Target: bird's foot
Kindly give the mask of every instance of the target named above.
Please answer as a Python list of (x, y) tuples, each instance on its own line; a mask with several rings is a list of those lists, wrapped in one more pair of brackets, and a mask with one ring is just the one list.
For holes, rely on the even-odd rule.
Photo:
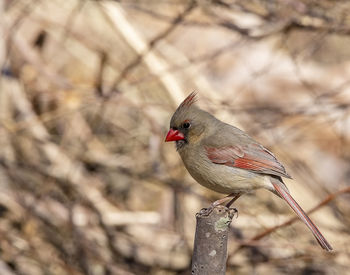
[(201, 209), (200, 213), (199, 214), (207, 216), (214, 210), (214, 208), (218, 206), (223, 204), (223, 203), (227, 201), (227, 198), (226, 198), (219, 200), (213, 202), (213, 204), (212, 202), (208, 208), (205, 208)]
[[(198, 214), (196, 215), (205, 216), (209, 216), (216, 207), (220, 205), (221, 204), (215, 204), (215, 202), (214, 202), (207, 208), (202, 208)], [(224, 206), (221, 207), (226, 207), (226, 208), (229, 212), (231, 217), (233, 218), (236, 213), (238, 219), (238, 210), (235, 208)], [(219, 211), (221, 211), (220, 209)]]
[(205, 216), (209, 216), (215, 207), (212, 203), (208, 208), (202, 208), (198, 214), (196, 215)]
[(230, 207), (228, 208), (231, 215), (232, 215), (232, 219), (236, 213), (236, 218), (238, 218), (238, 213), (239, 213), (237, 209), (238, 208)]

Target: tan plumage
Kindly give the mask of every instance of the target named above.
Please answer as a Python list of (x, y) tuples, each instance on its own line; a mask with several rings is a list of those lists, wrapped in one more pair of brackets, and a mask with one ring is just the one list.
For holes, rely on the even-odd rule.
[(277, 159), (274, 155), (244, 132), (237, 128), (221, 121), (217, 119), (209, 113), (197, 108), (194, 104), (196, 97), (195, 93), (191, 93), (179, 106), (172, 117), (170, 124), (170, 129), (165, 141), (176, 141), (176, 148), (181, 157), (186, 168), (191, 175), (197, 182), (206, 187), (219, 193), (230, 194), (235, 200), (241, 195), (256, 189), (264, 188), (272, 192), (285, 200), (310, 229), (321, 246), (328, 251), (333, 249), (317, 228), (301, 208), (291, 196), (286, 185), (282, 182), (282, 177), (290, 178), (282, 164)]

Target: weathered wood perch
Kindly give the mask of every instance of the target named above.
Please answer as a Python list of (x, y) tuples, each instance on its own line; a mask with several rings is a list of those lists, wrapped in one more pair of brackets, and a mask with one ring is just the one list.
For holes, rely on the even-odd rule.
[(225, 274), (226, 270), (227, 252), (228, 231), (234, 215), (237, 211), (234, 209), (219, 205), (209, 212), (205, 207), (196, 215), (196, 228), (192, 261), (192, 274), (209, 275), (220, 275)]

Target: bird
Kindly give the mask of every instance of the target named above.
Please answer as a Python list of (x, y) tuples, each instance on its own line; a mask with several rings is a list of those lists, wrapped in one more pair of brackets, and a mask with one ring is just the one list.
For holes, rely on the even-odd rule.
[(322, 248), (329, 252), (333, 249), (321, 232), (291, 195), (282, 178), (291, 178), (284, 167), (278, 160), (275, 155), (243, 131), (236, 127), (221, 121), (209, 113), (196, 106), (197, 92), (192, 92), (183, 100), (174, 113), (170, 121), (170, 128), (165, 138), (165, 142), (175, 141), (177, 150), (189, 174), (200, 184), (205, 187), (228, 196), (212, 203), (211, 208), (229, 201), (226, 205), (228, 207), (242, 195), (262, 188), (270, 191), (285, 201), (310, 230)]

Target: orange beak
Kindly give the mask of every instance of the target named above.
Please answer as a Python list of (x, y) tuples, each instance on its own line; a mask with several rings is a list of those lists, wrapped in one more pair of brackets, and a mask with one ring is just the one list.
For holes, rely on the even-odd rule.
[(166, 137), (165, 142), (181, 140), (185, 139), (185, 138), (184, 134), (180, 132), (177, 130), (175, 130), (171, 128), (168, 132)]

